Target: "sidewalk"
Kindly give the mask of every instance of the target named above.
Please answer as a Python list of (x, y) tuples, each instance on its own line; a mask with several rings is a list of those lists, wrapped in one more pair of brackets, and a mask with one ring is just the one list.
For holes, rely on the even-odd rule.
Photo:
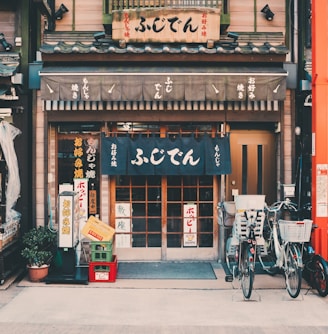
[[(69, 284), (69, 286), (79, 286), (89, 288), (111, 288), (141, 289), (173, 289), (196, 290), (225, 290), (238, 289), (240, 284), (237, 280), (231, 283), (225, 281), (225, 272), (221, 265), (216, 262), (211, 263), (217, 279), (215, 280), (183, 280), (177, 279), (173, 280), (167, 279), (163, 280), (159, 279), (150, 280), (152, 279), (145, 280), (141, 279), (116, 279), (116, 282), (110, 283), (90, 283), (87, 285), (83, 285)], [(262, 275), (255, 275), (254, 289), (285, 289), (285, 282), (283, 276), (277, 276), (273, 277), (269, 275), (260, 274)], [(61, 286), (64, 284), (56, 284), (34, 283), (30, 282), (26, 277), (17, 285), (23, 287), (48, 286)]]
[(0, 331), (7, 334), (20, 333), (64, 334), (69, 333), (124, 333), (162, 333), (187, 334), (237, 333), (241, 331), (247, 334), (256, 331), (260, 333), (275, 333), (282, 330), (284, 334), (294, 333), (303, 334), (328, 332), (327, 308), (328, 298), (320, 298), (315, 291), (308, 291), (305, 283), (298, 299), (291, 299), (284, 287), (284, 280), (282, 276), (256, 275), (251, 301), (244, 301), (238, 282), (228, 283), (224, 281), (224, 269), (215, 268), (218, 280), (118, 280), (112, 283), (91, 283), (87, 285), (31, 283), (25, 278), (7, 289), (12, 291), (12, 299), (0, 308)]

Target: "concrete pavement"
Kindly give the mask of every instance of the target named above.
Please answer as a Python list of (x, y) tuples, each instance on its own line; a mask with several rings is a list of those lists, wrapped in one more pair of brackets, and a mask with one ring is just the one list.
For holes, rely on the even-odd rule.
[(244, 301), (238, 282), (228, 283), (224, 282), (224, 271), (218, 267), (215, 270), (218, 280), (117, 280), (113, 283), (92, 283), (85, 285), (31, 283), (25, 278), (11, 285), (8, 289), (0, 291), (0, 333), (42, 333), (46, 334), (83, 333), (173, 333), (177, 334), (216, 333), (253, 333), (276, 333), (280, 330), (284, 333), (328, 333), (328, 298), (321, 298), (304, 284), (301, 294), (297, 299), (291, 299), (285, 289), (282, 276), (271, 277), (267, 275), (256, 275), (253, 295), (250, 301)]

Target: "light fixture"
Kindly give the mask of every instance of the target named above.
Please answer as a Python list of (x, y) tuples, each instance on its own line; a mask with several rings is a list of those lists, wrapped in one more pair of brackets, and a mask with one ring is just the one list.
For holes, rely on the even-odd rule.
[(3, 33), (0, 33), (0, 43), (3, 47), (5, 50), (6, 51), (8, 52), (12, 50), (12, 45), (7, 42)]
[(270, 9), (268, 4), (266, 4), (261, 10), (261, 11), (265, 16), (266, 20), (271, 21), (272, 21), (275, 14), (270, 10), (272, 9)]
[(69, 11), (65, 5), (63, 4), (61, 4), (59, 8), (55, 13), (55, 18), (56, 20), (60, 20), (62, 19), (64, 14)]
[(237, 40), (238, 40), (239, 36), (237, 33), (232, 32), (228, 32), (227, 37), (232, 38), (234, 42), (235, 44)]
[(296, 126), (295, 129), (295, 134), (296, 136), (300, 136), (301, 132), (301, 127), (300, 126)]

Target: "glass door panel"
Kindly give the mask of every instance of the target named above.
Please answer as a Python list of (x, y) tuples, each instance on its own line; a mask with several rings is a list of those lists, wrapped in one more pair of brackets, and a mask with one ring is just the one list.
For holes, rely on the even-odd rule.
[(210, 176), (185, 176), (181, 177), (177, 176), (167, 176), (167, 247), (170, 248), (185, 248), (189, 247), (184, 242), (185, 238), (188, 233), (185, 229), (184, 223), (186, 218), (184, 215), (185, 206), (191, 204), (196, 205), (196, 234), (195, 232), (197, 241), (192, 247), (213, 247), (213, 178)]
[(117, 231), (117, 237), (122, 239), (122, 233), (126, 236), (130, 236), (130, 245), (124, 244), (124, 247), (140, 248), (157, 247), (161, 247), (162, 243), (162, 231), (161, 218), (162, 214), (161, 197), (161, 177), (133, 176), (119, 176), (116, 180), (115, 204), (127, 205), (131, 208), (129, 217), (123, 217), (129, 221), (130, 225), (126, 232)]

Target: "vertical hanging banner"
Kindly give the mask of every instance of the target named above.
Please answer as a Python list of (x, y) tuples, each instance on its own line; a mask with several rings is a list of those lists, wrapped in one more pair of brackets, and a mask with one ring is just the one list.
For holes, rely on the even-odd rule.
[(223, 137), (216, 136), (212, 138), (207, 135), (205, 149), (206, 155), (205, 153), (206, 158), (205, 167), (205, 174), (210, 175), (231, 174), (231, 166), (230, 143), (230, 139), (229, 134)]
[(206, 134), (198, 139), (193, 136), (185, 137), (180, 136), (174, 139), (153, 137), (144, 137), (140, 136), (136, 138), (122, 137), (108, 137), (102, 136), (102, 152), (101, 156), (102, 174), (111, 175), (218, 175), (231, 173), (230, 143), (229, 136), (211, 138)]
[(90, 215), (94, 215), (97, 214), (97, 194), (96, 190), (92, 189), (93, 190), (89, 190), (89, 209), (88, 211)]
[(98, 153), (99, 140), (91, 136), (84, 140), (82, 137), (77, 136), (74, 140), (74, 148), (73, 152), (74, 158), (74, 178), (78, 179), (87, 178), (92, 181), (96, 180), (97, 176), (98, 164), (98, 157), (99, 151)]
[[(82, 240), (82, 236), (81, 232), (84, 227), (85, 226), (88, 219), (88, 179), (86, 178), (82, 178), (78, 179), (74, 179), (74, 190), (77, 194), (78, 210), (77, 216), (78, 222), (77, 221), (78, 229), (78, 240)], [(81, 256), (81, 245), (80, 241), (76, 247), (76, 250), (78, 258), (79, 260)]]
[(74, 190), (78, 195), (79, 219), (79, 230), (81, 231), (88, 219), (88, 181), (87, 177), (82, 179), (74, 179)]
[(101, 155), (101, 160), (102, 174), (111, 175), (127, 175), (127, 148), (129, 144), (130, 140), (128, 137), (105, 137), (105, 134), (102, 134)]
[(84, 144), (85, 148), (85, 157), (86, 155), (85, 161), (86, 159), (85, 166), (85, 177), (91, 180), (91, 181), (96, 179), (97, 175), (97, 168), (98, 160), (97, 162), (98, 146), (98, 139), (95, 138), (90, 136), (85, 142)]
[(184, 243), (184, 247), (196, 247), (197, 245), (197, 205), (195, 204), (184, 204), (183, 209), (183, 219), (184, 223), (183, 227)]

